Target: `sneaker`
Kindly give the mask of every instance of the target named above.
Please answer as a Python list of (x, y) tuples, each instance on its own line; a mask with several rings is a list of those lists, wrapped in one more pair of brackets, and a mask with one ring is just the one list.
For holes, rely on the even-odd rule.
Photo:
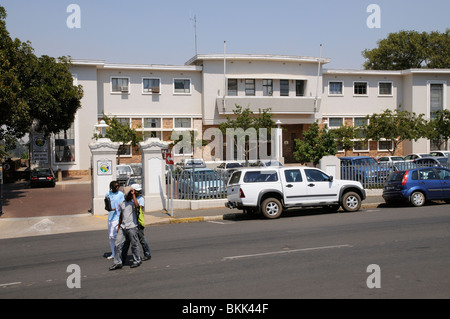
[(151, 258), (151, 256), (145, 256), (141, 259), (144, 261), (150, 260)]
[(114, 259), (114, 255), (111, 255), (106, 258), (109, 260), (110, 260)]
[(140, 266), (141, 264), (141, 262), (133, 262), (133, 264), (129, 267), (131, 268), (135, 268)]
[(112, 270), (120, 269), (122, 268), (122, 264), (114, 264), (109, 268), (110, 272)]

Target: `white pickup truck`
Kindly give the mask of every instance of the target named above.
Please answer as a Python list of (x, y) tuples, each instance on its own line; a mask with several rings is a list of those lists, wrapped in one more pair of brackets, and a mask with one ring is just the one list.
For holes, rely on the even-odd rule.
[(328, 209), (337, 211), (341, 205), (345, 211), (354, 212), (360, 209), (362, 200), (366, 199), (366, 193), (361, 183), (355, 181), (335, 179), (319, 169), (310, 167), (303, 167), (289, 166), (287, 167), (268, 167), (239, 169), (233, 173), (228, 182), (227, 191), (227, 197), (228, 201), (225, 205), (230, 208), (235, 208), (250, 212), (260, 212), (267, 218), (278, 218), (284, 209), (295, 207), (323, 206)]

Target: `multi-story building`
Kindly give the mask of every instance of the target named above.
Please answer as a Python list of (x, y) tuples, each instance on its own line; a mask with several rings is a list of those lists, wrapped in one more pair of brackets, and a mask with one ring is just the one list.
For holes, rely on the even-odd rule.
[[(283, 127), (283, 154), (285, 162), (295, 162), (293, 155), (294, 139), (302, 138), (302, 134), (313, 122), (327, 123), (330, 128), (346, 125), (364, 125), (366, 116), (389, 109), (398, 109), (425, 114), (428, 118), (431, 112), (438, 109), (450, 109), (449, 94), (450, 69), (437, 70), (417, 69), (398, 71), (338, 70), (322, 68), (331, 60), (326, 58), (274, 55), (217, 55), (197, 55), (182, 65), (151, 65), (114, 64), (102, 61), (74, 60), (71, 69), (75, 83), (83, 85), (84, 93), (82, 104), (71, 130), (56, 135), (50, 139), (49, 160), (50, 165), (72, 173), (85, 172), (90, 168), (90, 151), (88, 146), (103, 115), (112, 116), (143, 133), (144, 137), (157, 137), (166, 142), (170, 142), (172, 131), (184, 130), (202, 133), (210, 127), (216, 127), (232, 115), (236, 104), (258, 113), (260, 109), (271, 109), (272, 119)], [(367, 142), (361, 141), (354, 146), (353, 154), (373, 156), (387, 154), (391, 141)], [(427, 140), (406, 141), (398, 151), (400, 155), (415, 152), (429, 152), (434, 146)], [(123, 150), (120, 162), (140, 162), (139, 150), (128, 147)], [(193, 155), (178, 149), (174, 160)]]

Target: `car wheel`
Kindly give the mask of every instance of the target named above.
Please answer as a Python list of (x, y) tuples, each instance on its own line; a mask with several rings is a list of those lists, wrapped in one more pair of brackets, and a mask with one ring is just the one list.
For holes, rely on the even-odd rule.
[(411, 204), (416, 207), (419, 207), (424, 205), (426, 200), (424, 195), (423, 193), (419, 191), (416, 191), (411, 194), (410, 199)]
[(279, 200), (278, 200), (274, 198), (268, 198), (264, 200), (262, 204), (261, 211), (264, 217), (270, 219), (280, 218), (282, 211), (282, 206)]
[(348, 192), (346, 193), (345, 193), (342, 199), (342, 207), (345, 211), (350, 212), (354, 212), (359, 210), (361, 206), (361, 199), (359, 195), (357, 193), (353, 192)]

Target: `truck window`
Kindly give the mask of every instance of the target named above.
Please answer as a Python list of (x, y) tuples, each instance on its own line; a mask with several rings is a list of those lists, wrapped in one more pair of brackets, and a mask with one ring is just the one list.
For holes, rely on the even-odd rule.
[(229, 182), (228, 183), (229, 185), (234, 184), (238, 184), (240, 179), (241, 173), (241, 171), (237, 171), (235, 172), (234, 172), (230, 178)]
[(305, 174), (308, 182), (313, 182), (328, 181), (330, 180), (329, 176), (325, 174), (318, 170), (310, 169), (305, 169)]
[(302, 182), (302, 177), (300, 171), (301, 170), (295, 169), (291, 170), (285, 170), (285, 176), (286, 182), (290, 183), (295, 182)]
[(248, 183), (261, 182), (269, 182), (278, 181), (278, 177), (276, 171), (250, 171), (245, 174), (244, 178), (244, 182)]

